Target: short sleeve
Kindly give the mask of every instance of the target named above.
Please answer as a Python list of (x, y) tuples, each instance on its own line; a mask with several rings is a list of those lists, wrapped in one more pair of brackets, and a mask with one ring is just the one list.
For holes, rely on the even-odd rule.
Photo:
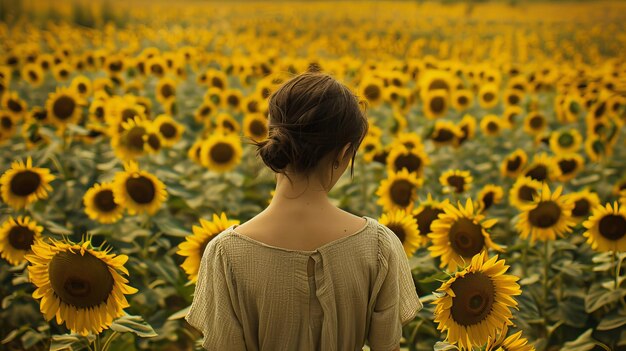
[(186, 321), (204, 335), (203, 347), (207, 350), (246, 350), (243, 333), (243, 329), (235, 311), (233, 301), (236, 297), (228, 263), (222, 250), (217, 240), (211, 240), (206, 247), (201, 260), (192, 303), (189, 311), (185, 317)]
[(381, 240), (379, 240), (380, 266), (378, 279), (382, 280), (372, 313), (368, 338), (369, 345), (373, 351), (384, 351), (391, 350), (399, 345), (402, 334), (402, 326), (414, 319), (423, 306), (417, 294), (407, 257), (400, 239), (388, 228), (381, 224)]

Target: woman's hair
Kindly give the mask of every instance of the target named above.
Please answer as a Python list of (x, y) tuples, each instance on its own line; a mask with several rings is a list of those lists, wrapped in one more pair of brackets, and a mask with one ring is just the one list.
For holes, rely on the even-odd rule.
[(285, 172), (288, 165), (293, 172), (308, 175), (315, 168), (323, 157), (333, 151), (335, 159), (347, 143), (352, 143), (347, 153), (352, 155), (351, 176), (353, 176), (354, 158), (359, 147), (368, 130), (368, 121), (358, 99), (350, 89), (327, 74), (319, 72), (313, 65), (307, 72), (297, 75), (280, 86), (269, 98), (269, 137), (261, 142), (253, 142), (257, 147), (257, 153), (268, 167), (277, 173), (283, 173), (291, 180)]

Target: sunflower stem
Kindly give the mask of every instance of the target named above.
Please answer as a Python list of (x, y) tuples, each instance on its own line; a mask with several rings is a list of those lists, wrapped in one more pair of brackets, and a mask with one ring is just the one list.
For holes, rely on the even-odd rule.
[[(544, 322), (547, 329), (547, 322), (547, 315), (549, 292), (549, 278), (548, 280), (550, 260), (549, 253), (549, 240), (544, 240), (544, 277), (543, 281), (544, 289)], [(547, 336), (547, 330), (546, 331)]]
[(118, 334), (118, 332), (117, 331), (113, 331), (109, 336), (102, 347), (99, 351), (107, 351), (112, 341)]
[(618, 289), (620, 265), (617, 260), (617, 257), (616, 252), (614, 249), (612, 252), (612, 256), (613, 264), (615, 267), (614, 286), (614, 290), (616, 290)]

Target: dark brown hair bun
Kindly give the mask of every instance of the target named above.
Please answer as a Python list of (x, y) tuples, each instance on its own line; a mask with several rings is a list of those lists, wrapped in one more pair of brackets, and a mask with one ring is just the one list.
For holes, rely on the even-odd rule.
[(287, 168), (296, 173), (309, 174), (318, 164), (321, 159), (333, 151), (335, 158), (346, 143), (351, 143), (351, 148), (347, 151), (352, 154), (352, 175), (354, 160), (358, 147), (367, 133), (368, 125), (367, 119), (356, 97), (350, 89), (327, 74), (318, 71), (312, 70), (298, 75), (282, 84), (269, 98), (269, 137), (261, 142), (252, 141), (257, 148), (257, 154), (267, 166), (277, 173), (284, 173)]

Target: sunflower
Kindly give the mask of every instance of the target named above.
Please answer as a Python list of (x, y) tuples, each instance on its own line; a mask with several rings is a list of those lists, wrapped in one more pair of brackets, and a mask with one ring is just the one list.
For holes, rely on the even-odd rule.
[(613, 152), (613, 146), (610, 144), (602, 140), (602, 138), (594, 134), (592, 134), (587, 136), (585, 140), (584, 147), (586, 153), (590, 160), (594, 162), (599, 162), (611, 156)]
[(0, 179), (1, 192), (3, 201), (15, 209), (23, 208), (32, 203), (39, 200), (48, 198), (48, 193), (53, 188), (48, 184), (56, 178), (48, 169), (42, 168), (32, 167), (32, 160), (29, 155), (26, 162), (18, 161), (12, 162), (11, 168), (4, 173)]
[(218, 109), (216, 105), (213, 102), (205, 100), (194, 112), (194, 118), (198, 123), (202, 123), (206, 124), (209, 119), (214, 115)]
[(410, 150), (416, 149), (422, 151), (424, 147), (422, 140), (419, 135), (413, 132), (402, 132), (397, 135), (394, 139), (393, 144), (399, 144), (405, 147)]
[(220, 89), (220, 90), (224, 90), (228, 88), (227, 84), (228, 84), (227, 80), (228, 81), (226, 73), (223, 72), (218, 70), (211, 70), (207, 82), (208, 83), (210, 87), (214, 87)]
[(24, 116), (27, 112), (27, 105), (25, 101), (20, 98), (17, 92), (11, 91), (5, 91), (1, 96), (0, 102), (0, 106), (5, 109), (10, 113), (16, 118), (20, 118)]
[(154, 129), (158, 131), (159, 134), (162, 141), (162, 146), (166, 147), (170, 147), (176, 144), (181, 138), (184, 132), (185, 128), (184, 126), (178, 123), (170, 116), (165, 114), (160, 114), (162, 115), (157, 116), (153, 123), (154, 125)]
[(598, 195), (594, 192), (589, 191), (589, 189), (583, 189), (583, 190), (565, 195), (564, 196), (567, 201), (573, 203), (574, 207), (572, 208), (571, 215), (574, 220), (579, 223), (586, 219), (590, 216), (592, 211), (596, 206), (600, 205), (600, 200)]
[(481, 119), (480, 124), (480, 128), (484, 135), (491, 136), (496, 136), (500, 134), (501, 130), (505, 128), (507, 124), (499, 117), (493, 114), (487, 114)]
[(216, 172), (227, 172), (233, 170), (240, 162), (243, 152), (239, 138), (233, 134), (225, 134), (217, 132), (210, 135), (208, 139), (204, 141), (200, 151), (200, 159), (203, 166)]
[(473, 101), (473, 95), (470, 90), (464, 89), (460, 89), (453, 92), (451, 99), (451, 104), (454, 109), (460, 112), (465, 111), (472, 105)]
[(524, 150), (518, 148), (510, 154), (502, 161), (500, 169), (502, 175), (513, 178), (517, 177), (522, 171), (525, 168), (528, 156)]
[(412, 209), (415, 200), (417, 196), (417, 188), (421, 187), (424, 181), (423, 178), (418, 178), (416, 174), (408, 172), (408, 170), (403, 168), (401, 171), (388, 173), (389, 174), (388, 178), (382, 181), (375, 194), (380, 197), (376, 203), (382, 206), (384, 211), (387, 212), (398, 209), (403, 209), (408, 210)]
[(435, 122), (432, 132), (429, 137), (430, 139), (436, 147), (442, 147), (448, 145), (457, 146), (458, 142), (464, 135), (459, 126), (449, 121), (439, 120)]
[[(42, 128), (39, 124), (32, 122), (28, 121), (23, 124), (22, 129), (22, 136), (24, 139), (27, 148), (30, 149), (37, 148), (39, 145), (48, 144), (50, 143), (50, 138), (40, 132)], [(2, 118), (0, 115), (0, 122)], [(2, 139), (0, 136), (0, 140)]]
[(57, 64), (55, 64), (52, 68), (53, 74), (55, 78), (58, 82), (64, 82), (68, 80), (71, 73), (73, 69), (67, 62), (61, 62)]
[(5, 110), (0, 110), (0, 141), (8, 140), (15, 134), (17, 127), (17, 117)]
[(579, 95), (570, 93), (565, 98), (563, 104), (563, 122), (570, 123), (577, 122), (582, 115), (584, 108), (584, 101)]
[(442, 117), (447, 113), (448, 109), (448, 91), (441, 89), (435, 89), (425, 94), (424, 99), (423, 108), (423, 112), (426, 117), (430, 119), (434, 119)]
[(480, 87), (478, 94), (479, 100), (479, 105), (484, 109), (490, 109), (494, 107), (498, 104), (499, 97), (498, 96), (498, 88), (496, 84), (485, 84)]
[(359, 149), (362, 153), (364, 162), (368, 163), (372, 162), (375, 155), (383, 151), (383, 147), (379, 138), (372, 135), (366, 135), (360, 145)]
[(622, 178), (615, 183), (612, 190), (613, 194), (619, 196), (625, 189), (626, 191), (626, 177), (625, 177), (623, 178)]
[(111, 145), (117, 157), (125, 161), (133, 159), (142, 155), (148, 151), (149, 134), (156, 130), (152, 122), (139, 117), (135, 117), (122, 123), (123, 130), (119, 134), (115, 134), (111, 139)]
[(236, 89), (228, 89), (223, 92), (222, 100), (224, 101), (225, 107), (233, 111), (238, 112), (241, 110), (243, 98), (243, 95), (240, 90)]
[(406, 169), (411, 173), (415, 173), (418, 178), (422, 176), (425, 168), (430, 162), (430, 160), (425, 152), (421, 149), (416, 147), (409, 149), (402, 144), (393, 146), (386, 159), (388, 172), (397, 172), (402, 169)]
[(571, 215), (574, 204), (567, 201), (561, 194), (563, 186), (559, 186), (552, 194), (547, 183), (542, 183), (542, 187), (537, 196), (533, 196), (533, 201), (520, 207), (522, 212), (519, 221), (515, 224), (516, 228), (520, 233), (520, 237), (524, 239), (530, 236), (531, 245), (537, 239), (542, 241), (555, 240), (559, 237), (563, 237), (565, 233), (572, 232), (572, 227), (576, 224)]
[(163, 78), (167, 72), (167, 64), (164, 58), (155, 54), (154, 56), (148, 58), (145, 64), (147, 73), (159, 78)]
[(539, 181), (535, 180), (529, 177), (521, 176), (520, 175), (512, 186), (509, 192), (509, 203), (516, 208), (521, 209), (525, 205), (533, 201), (533, 199), (541, 188), (543, 184)]
[(533, 111), (528, 114), (524, 120), (524, 131), (528, 133), (529, 135), (536, 136), (540, 134), (547, 128), (548, 124), (546, 119), (542, 113), (538, 111)]
[(112, 183), (107, 183), (97, 184), (88, 189), (83, 198), (83, 202), (85, 207), (85, 213), (93, 220), (95, 220), (101, 223), (114, 223), (123, 217), (124, 207), (115, 202), (113, 192), (114, 188)]
[(384, 94), (383, 89), (384, 89), (384, 85), (383, 81), (377, 78), (372, 77), (368, 77), (362, 81), (359, 85), (359, 96), (363, 96), (371, 106), (375, 106), (381, 103), (383, 99)]
[(201, 165), (202, 165), (201, 156), (201, 150), (203, 143), (204, 145), (204, 140), (200, 138), (196, 140), (188, 150), (187, 154), (188, 158), (195, 162), (196, 164)]
[(159, 79), (159, 80), (156, 86), (156, 97), (159, 102), (163, 103), (171, 99), (176, 97), (176, 83), (173, 79), (166, 77)]
[(429, 193), (426, 201), (419, 201), (419, 207), (413, 209), (411, 214), (414, 216), (417, 222), (420, 236), (420, 246), (425, 245), (429, 241), (428, 236), (432, 231), (431, 228), (432, 222), (441, 214), (445, 212), (443, 208), (450, 202), (447, 198), (442, 201), (437, 201), (433, 199), (431, 194)]
[(268, 121), (266, 117), (259, 113), (250, 113), (245, 115), (243, 122), (244, 135), (249, 138), (256, 141), (262, 141), (268, 137)]
[(426, 96), (432, 91), (437, 90), (442, 90), (446, 92), (446, 96), (453, 91), (453, 76), (449, 71), (433, 69), (429, 69), (420, 74), (419, 81), (420, 92), (422, 100), (426, 100)]
[(514, 89), (509, 89), (504, 92), (503, 102), (504, 101), (504, 106), (518, 106), (522, 103), (523, 97), (523, 93), (518, 90)]
[(472, 257), (469, 266), (457, 273), (440, 287), (436, 290), (445, 294), (434, 301), (435, 307), (435, 323), (439, 323), (436, 329), (447, 332), (446, 340), (451, 343), (458, 343), (462, 349), (471, 350), (473, 346), (482, 346), (497, 335), (505, 326), (512, 325), (511, 319), (512, 315), (510, 308), (517, 308), (517, 303), (512, 296), (521, 294), (518, 277), (504, 274), (509, 268), (503, 259), (499, 260), (497, 255), (489, 259), (485, 250)]
[(462, 145), (465, 142), (474, 138), (477, 123), (475, 118), (469, 114), (465, 114), (460, 122), (459, 121), (458, 127), (461, 132), (462, 136), (458, 140), (458, 145)]
[(489, 338), (485, 351), (535, 351), (533, 344), (528, 344), (528, 340), (524, 338), (521, 338), (522, 330), (507, 337), (508, 326), (507, 328), (506, 324), (504, 328), (500, 333), (499, 337), (497, 339), (493, 338)]
[(441, 257), (440, 268), (447, 267), (448, 271), (455, 272), (458, 267), (466, 265), (473, 256), (488, 249), (493, 249), (499, 251), (505, 251), (500, 246), (492, 242), (487, 229), (491, 228), (498, 221), (494, 219), (485, 220), (485, 216), (479, 212), (474, 213), (474, 205), (471, 198), (467, 198), (465, 206), (458, 200), (456, 207), (452, 204), (447, 204), (444, 208), (444, 214), (439, 215), (437, 219), (432, 222), (431, 226), (432, 232), (427, 236), (432, 240), (432, 244), (428, 249), (431, 253), (431, 257)]
[(439, 179), (440, 183), (443, 187), (443, 193), (446, 194), (452, 192), (459, 194), (464, 192), (470, 189), (473, 178), (469, 171), (463, 170), (454, 169), (452, 170), (448, 170), (443, 173), (442, 174)]
[(128, 259), (126, 255), (109, 254), (110, 248), (104, 251), (99, 248), (94, 248), (91, 243), (91, 237), (88, 236), (78, 243), (57, 241), (49, 237), (50, 244), (42, 239), (37, 240), (32, 247), (33, 252), (24, 256), (30, 263), (28, 270), (30, 281), (37, 287), (32, 295), (36, 299), (41, 298), (40, 309), (47, 321), (56, 316), (56, 321), (59, 325), (64, 322), (71, 331), (85, 336), (91, 333), (97, 334), (110, 327), (114, 319), (124, 315), (123, 308), (130, 307), (124, 295), (133, 294), (139, 290), (127, 285), (128, 281), (121, 273), (128, 275), (128, 271), (124, 266)]
[(478, 196), (478, 207), (481, 212), (489, 209), (495, 204), (500, 203), (503, 197), (504, 192), (502, 187), (494, 184), (487, 184), (479, 191)]
[(91, 95), (93, 90), (91, 80), (83, 75), (81, 75), (74, 78), (70, 84), (70, 88), (74, 90), (82, 99), (87, 99)]
[(17, 266), (25, 261), (24, 256), (31, 251), (31, 247), (37, 238), (41, 237), (43, 227), (38, 224), (28, 216), (20, 216), (16, 219), (10, 216), (0, 227), (0, 256), (13, 266)]
[(393, 111), (392, 115), (390, 131), (393, 135), (397, 135), (403, 133), (407, 126), (407, 119), (404, 115), (404, 113), (402, 113), (394, 108)]
[(58, 87), (54, 93), (50, 93), (46, 103), (46, 107), (48, 118), (52, 124), (56, 125), (60, 129), (64, 129), (69, 124), (78, 124), (82, 114), (82, 106), (86, 106), (86, 101), (77, 94), (74, 90), (69, 88)]
[(551, 133), (549, 144), (550, 142), (550, 147), (555, 154), (568, 153), (576, 152), (580, 149), (583, 139), (580, 133), (575, 129), (570, 129), (568, 130), (555, 131)]
[(113, 188), (114, 202), (126, 208), (129, 214), (132, 215), (146, 212), (151, 215), (158, 211), (162, 204), (167, 199), (167, 192), (164, 184), (154, 175), (144, 170), (140, 170), (136, 162), (132, 161), (124, 163), (125, 171), (116, 173), (113, 183)]
[(563, 154), (553, 157), (554, 162), (558, 168), (558, 176), (556, 176), (556, 179), (562, 182), (566, 182), (572, 179), (577, 175), (579, 171), (583, 169), (585, 162), (583, 157), (577, 153), (570, 153), (568, 154)]
[(523, 110), (521, 107), (517, 106), (509, 106), (505, 108), (505, 109), (502, 116), (502, 119), (507, 122), (509, 128), (511, 128), (517, 124), (517, 123), (516, 119), (523, 114)]
[(528, 177), (541, 182), (557, 178), (559, 175), (559, 169), (555, 166), (553, 158), (549, 156), (544, 152), (534, 155), (532, 163), (527, 166), (524, 170), (523, 174)]
[(409, 213), (404, 210), (394, 210), (383, 214), (378, 220), (380, 224), (387, 226), (392, 232), (398, 236), (403, 245), (405, 252), (408, 257), (412, 257), (421, 244), (421, 238), (416, 219)]
[(221, 113), (217, 115), (216, 120), (217, 126), (216, 124), (216, 129), (224, 133), (237, 134), (241, 131), (241, 127), (240, 123), (230, 114), (228, 113)]
[(626, 207), (622, 204), (621, 209), (616, 200), (611, 207), (610, 202), (603, 206), (599, 205), (592, 209), (592, 215), (587, 220), (583, 222), (583, 227), (587, 229), (583, 234), (587, 239), (588, 244), (595, 250), (602, 252), (610, 251), (617, 252), (621, 252), (626, 251)]
[(34, 87), (38, 87), (42, 85), (43, 81), (43, 77), (44, 73), (42, 68), (38, 64), (34, 63), (28, 63), (22, 68), (21, 73), (23, 80), (30, 84), (30, 85)]
[(184, 242), (178, 245), (178, 249), (177, 254), (186, 257), (181, 266), (188, 276), (190, 282), (195, 283), (199, 272), (200, 262), (207, 244), (219, 234), (229, 227), (240, 223), (240, 220), (229, 220), (223, 211), (220, 216), (213, 214), (213, 220), (210, 221), (200, 218), (200, 226), (192, 226), (193, 235), (187, 236)]

